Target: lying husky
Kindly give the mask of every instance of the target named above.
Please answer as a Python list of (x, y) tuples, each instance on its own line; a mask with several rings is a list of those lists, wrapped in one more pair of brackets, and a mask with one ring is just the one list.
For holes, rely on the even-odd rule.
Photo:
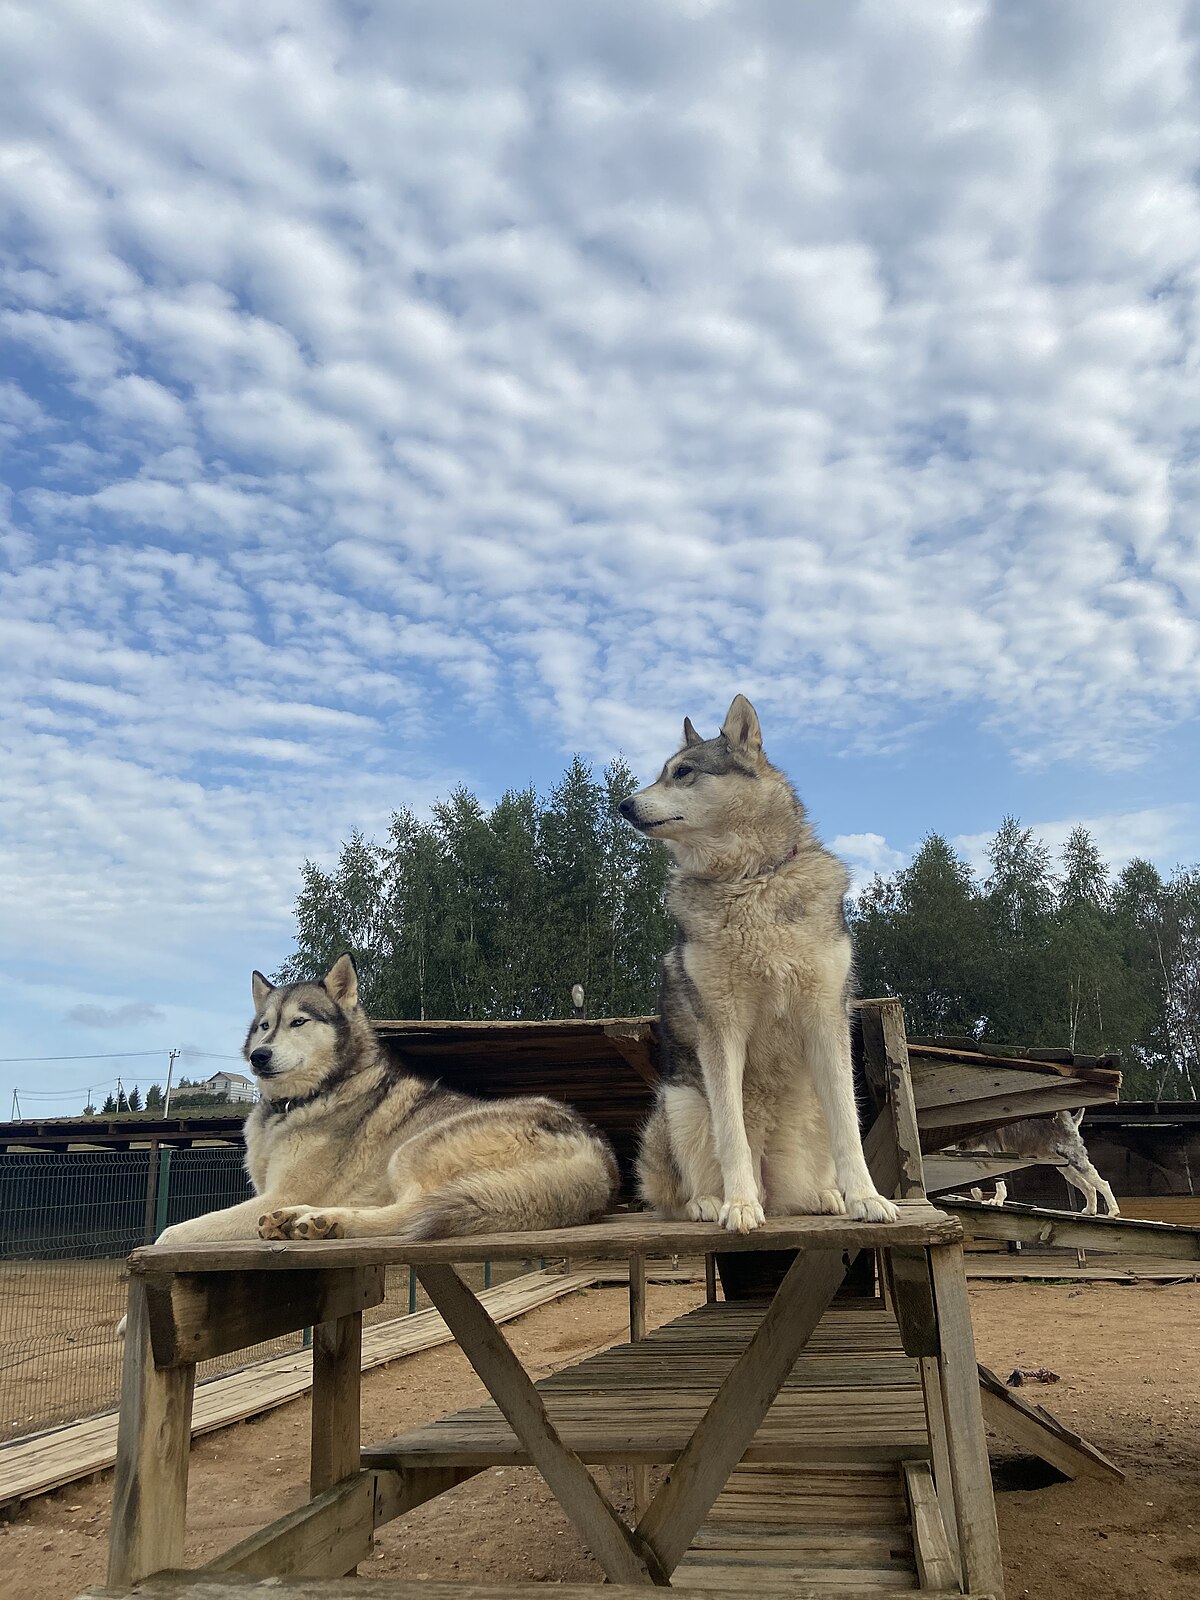
[(852, 947), (843, 908), (848, 872), (817, 840), (787, 779), (764, 756), (758, 716), (746, 698), (737, 695), (716, 738), (704, 740), (685, 719), (682, 748), (666, 763), (655, 783), (621, 803), (620, 812), (642, 833), (665, 842), (676, 861), (666, 900), (678, 924), (678, 940), (663, 960), (661, 1012), (665, 1079), (643, 1136), (638, 1166), (642, 1198), (665, 1219), (718, 1220), (731, 1231), (749, 1232), (773, 1214), (845, 1213), (859, 1220), (895, 1221), (897, 1209), (876, 1191), (864, 1160), (855, 1104), (847, 1007), (852, 973)]
[(160, 1244), (252, 1238), (309, 1239), (387, 1235), (409, 1239), (563, 1227), (593, 1220), (609, 1209), (618, 1185), (617, 1165), (606, 1139), (570, 1108), (549, 1098), (531, 1096), (486, 1103), (414, 1075), (386, 1055), (359, 1003), (355, 968), (343, 955), (321, 982), (273, 986), (257, 971), (252, 980), (256, 1012), (243, 1051), (259, 1081), (262, 1098), (246, 1120), (246, 1166), (257, 1195), (247, 1202), (175, 1225), (160, 1235)]
[[(1118, 1203), (1111, 1187), (1093, 1165), (1079, 1130), (1085, 1110), (1074, 1113), (1061, 1111), (1049, 1116), (1023, 1119), (971, 1140), (968, 1145), (959, 1147), (1026, 1157), (1031, 1163), (1065, 1161), (1059, 1169), (1067, 1182), (1084, 1194), (1084, 1214), (1096, 1215), (1098, 1194), (1103, 1196), (1108, 1215), (1119, 1215)], [(1007, 1186), (1003, 1179), (996, 1179), (994, 1196), (984, 1203), (1002, 1206), (1007, 1198)], [(982, 1189), (971, 1189), (972, 1198), (984, 1199)]]

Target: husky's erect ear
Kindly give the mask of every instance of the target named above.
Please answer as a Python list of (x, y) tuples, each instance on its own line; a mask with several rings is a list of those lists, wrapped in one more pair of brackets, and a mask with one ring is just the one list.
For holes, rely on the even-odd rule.
[(1078, 1130), (1084, 1117), (1086, 1108), (1081, 1108), (1070, 1116), (1076, 1130)]
[(260, 1010), (268, 995), (273, 992), (274, 987), (261, 972), (255, 969), (252, 973), (252, 994), (256, 1011)]
[(345, 1009), (352, 1009), (358, 1004), (358, 987), (357, 972), (352, 958), (348, 953), (340, 956), (323, 980), (323, 985), (334, 1000)]
[(703, 743), (703, 739), (696, 731), (689, 718), (685, 716), (683, 727), (683, 747), (691, 747)]
[(762, 751), (762, 737), (758, 716), (750, 702), (743, 695), (737, 694), (732, 702), (722, 727), (721, 731), (731, 746), (745, 750), (753, 755)]

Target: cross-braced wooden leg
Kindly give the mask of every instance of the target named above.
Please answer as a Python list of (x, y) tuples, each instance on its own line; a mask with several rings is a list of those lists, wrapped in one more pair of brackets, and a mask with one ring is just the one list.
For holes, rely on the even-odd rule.
[(948, 1453), (965, 1590), (990, 1594), (1003, 1600), (1003, 1574), (966, 1281), (961, 1245), (934, 1246), (929, 1251), (940, 1343), (938, 1362)]
[(757, 1331), (727, 1377), (637, 1529), (665, 1573), (673, 1572), (753, 1437), (787, 1377), (797, 1357), (845, 1278), (846, 1264), (841, 1250), (821, 1250), (800, 1253), (789, 1269)]
[(109, 1555), (108, 1585), (123, 1589), (160, 1569), (182, 1567), (195, 1366), (193, 1362), (157, 1369), (152, 1354), (145, 1280), (135, 1276), (130, 1281)]
[(611, 1581), (630, 1584), (667, 1584), (667, 1577), (640, 1537), (629, 1529), (576, 1454), (565, 1445), (550, 1420), (541, 1397), (492, 1318), (450, 1266), (430, 1264), (415, 1269), (423, 1287), (561, 1505)]

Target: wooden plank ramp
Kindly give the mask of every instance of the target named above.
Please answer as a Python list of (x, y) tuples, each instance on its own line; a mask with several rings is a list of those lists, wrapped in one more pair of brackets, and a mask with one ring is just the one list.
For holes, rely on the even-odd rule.
[[(253, 1600), (269, 1594), (271, 1600), (430, 1600), (431, 1584), (417, 1580), (343, 1578), (324, 1579), (290, 1575), (270, 1578), (268, 1588), (257, 1578), (164, 1572), (146, 1580), (134, 1589), (89, 1588), (79, 1600)], [(546, 1583), (506, 1583), (466, 1584), (438, 1582), (436, 1586), (438, 1600), (546, 1600)], [(911, 1600), (912, 1588), (848, 1587), (802, 1584), (789, 1587), (790, 1600)], [(616, 1584), (554, 1585), (555, 1600), (631, 1600), (646, 1593), (645, 1589)], [(718, 1586), (672, 1585), (672, 1592), (682, 1600), (741, 1600), (759, 1586), (755, 1580), (749, 1588), (735, 1579)], [(957, 1600), (994, 1600), (990, 1595), (977, 1592), (957, 1596)]]
[[(676, 1460), (765, 1313), (766, 1301), (739, 1301), (705, 1305), (655, 1330), (638, 1343), (618, 1345), (542, 1379), (536, 1386), (563, 1441), (588, 1464), (668, 1464)], [(860, 1309), (840, 1301), (826, 1314), (810, 1338), (744, 1456), (743, 1466), (754, 1462), (820, 1464), (901, 1462), (930, 1455), (918, 1361), (904, 1354), (895, 1320), (880, 1308)], [(363, 1451), (363, 1466), (400, 1470), (417, 1467), (526, 1465), (530, 1459), (496, 1406), (491, 1403), (456, 1413)]]
[[(0, 1446), (0, 1505), (33, 1497), (112, 1466), (115, 1461), (118, 1419), (116, 1413), (109, 1413)], [(191, 1435), (195, 1437), (268, 1410), (306, 1393), (312, 1385), (312, 1353), (307, 1349), (253, 1364), (196, 1386)], [(363, 1371), (453, 1340), (439, 1313), (430, 1309), (363, 1329)], [(541, 1271), (523, 1275), (480, 1294), (494, 1322), (503, 1323), (577, 1290), (590, 1287), (595, 1278), (586, 1269), (569, 1274)]]
[(1059, 1255), (1026, 1249), (1017, 1254), (998, 1254), (968, 1251), (965, 1256), (967, 1277), (971, 1280), (1107, 1282), (1129, 1284), (1145, 1281), (1173, 1283), (1200, 1280), (1200, 1260), (1137, 1255), (1089, 1253), (1087, 1263), (1079, 1264), (1075, 1251)]

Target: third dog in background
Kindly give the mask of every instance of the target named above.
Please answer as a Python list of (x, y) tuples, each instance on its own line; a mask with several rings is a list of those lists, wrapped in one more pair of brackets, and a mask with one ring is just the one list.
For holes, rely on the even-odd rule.
[[(1062, 1111), (1048, 1117), (1030, 1118), (1010, 1124), (971, 1142), (969, 1148), (1026, 1157), (1031, 1163), (1066, 1161), (1059, 1169), (1066, 1181), (1085, 1196), (1085, 1214), (1097, 1214), (1097, 1195), (1103, 1196), (1108, 1214), (1119, 1215), (1119, 1207), (1112, 1188), (1092, 1164), (1079, 1130), (1084, 1114), (1082, 1109), (1075, 1113)], [(1007, 1185), (1000, 1178), (996, 1183), (995, 1197), (986, 1202), (1002, 1206), (1007, 1196)], [(983, 1199), (982, 1190), (970, 1191), (975, 1199)]]
[(668, 760), (655, 783), (621, 803), (620, 812), (642, 833), (665, 842), (675, 861), (666, 899), (678, 925), (677, 941), (663, 960), (661, 1021), (665, 1077), (642, 1139), (638, 1168), (642, 1197), (668, 1219), (718, 1220), (731, 1231), (749, 1232), (773, 1214), (845, 1213), (859, 1220), (894, 1221), (898, 1210), (875, 1189), (864, 1159), (855, 1104), (848, 1015), (853, 951), (842, 905), (849, 881), (846, 867), (819, 843), (789, 782), (764, 754), (758, 716), (747, 699), (737, 695), (716, 738), (704, 740), (685, 719), (682, 748)]

